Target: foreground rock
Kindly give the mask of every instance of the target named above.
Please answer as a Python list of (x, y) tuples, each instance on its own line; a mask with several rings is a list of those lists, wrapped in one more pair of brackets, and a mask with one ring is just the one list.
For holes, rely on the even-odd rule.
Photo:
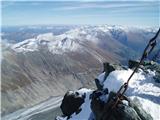
[[(68, 120), (73, 120), (77, 119), (78, 120), (84, 119), (89, 120), (153, 120), (153, 119), (150, 114), (147, 113), (136, 100), (132, 100), (127, 97), (120, 103), (116, 107), (112, 109), (113, 103), (115, 103), (114, 100), (115, 94), (114, 92), (110, 92), (108, 95), (108, 90), (106, 93), (106, 90), (100, 91), (101, 90), (97, 90), (90, 93), (89, 94), (90, 97), (86, 99), (86, 97), (84, 93), (83, 94), (79, 94), (78, 91), (71, 91), (67, 92), (63, 99), (61, 106), (62, 107), (60, 107), (63, 113), (62, 117), (59, 116), (55, 119), (58, 120), (65, 120), (70, 119)], [(85, 118), (85, 116), (83, 116), (84, 112), (88, 112), (89, 116)], [(89, 106), (89, 109), (86, 107)], [(79, 116), (77, 117), (75, 118), (75, 116)], [(105, 92), (104, 94), (102, 93)]]
[(62, 101), (62, 103), (60, 107), (64, 115), (64, 116), (68, 116), (69, 119), (71, 115), (75, 112), (77, 113), (80, 112), (81, 108), (80, 110), (80, 106), (84, 103), (85, 95), (81, 95), (77, 92), (72, 91), (68, 91), (65, 95)]

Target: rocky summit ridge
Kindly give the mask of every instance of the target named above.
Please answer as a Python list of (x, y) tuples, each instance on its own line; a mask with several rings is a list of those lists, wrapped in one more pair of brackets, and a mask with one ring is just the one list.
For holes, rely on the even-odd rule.
[(123, 99), (116, 107), (112, 109), (113, 105), (111, 102), (115, 103), (114, 99), (117, 91), (121, 85), (127, 79), (131, 72), (133, 68), (137, 65), (138, 61), (129, 60), (129, 66), (125, 67), (120, 65), (107, 63), (104, 64), (104, 72), (95, 79), (95, 83), (98, 89), (94, 90), (83, 88), (78, 89), (80, 90), (74, 91), (68, 91), (65, 95), (63, 99), (60, 107), (62, 111), (63, 115), (61, 116), (57, 116), (56, 120), (159, 120), (160, 116), (159, 116), (158, 112), (160, 108), (160, 102), (159, 98), (160, 94), (159, 90), (160, 90), (159, 78), (160, 72), (160, 64), (153, 62), (149, 62), (145, 61), (143, 63), (135, 74)]

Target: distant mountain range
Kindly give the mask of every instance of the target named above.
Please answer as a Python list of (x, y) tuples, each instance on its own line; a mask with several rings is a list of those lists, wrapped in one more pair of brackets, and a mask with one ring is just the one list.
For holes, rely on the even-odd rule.
[[(17, 28), (19, 32), (15, 33), (13, 29), (12, 32), (8, 32), (9, 28), (2, 29), (2, 40), (2, 70), (2, 116), (21, 108), (31, 106), (43, 101), (52, 96), (61, 96), (68, 90), (76, 89), (81, 87), (85, 87), (92, 86), (94, 89), (94, 79), (102, 70), (102, 65), (105, 61), (113, 63), (117, 63), (126, 65), (129, 58), (130, 59), (138, 59), (149, 40), (149, 39), (153, 37), (157, 29), (150, 28), (146, 29), (117, 26), (102, 25), (92, 26), (87, 25), (83, 26), (76, 26), (60, 27), (59, 30), (61, 30), (57, 33), (53, 30), (58, 31), (58, 27), (54, 28), (49, 28), (52, 30), (47, 30), (42, 27), (38, 28)], [(157, 50), (160, 47), (158, 38)], [(16, 41), (16, 35), (19, 38)], [(14, 37), (14, 40), (10, 39)]]

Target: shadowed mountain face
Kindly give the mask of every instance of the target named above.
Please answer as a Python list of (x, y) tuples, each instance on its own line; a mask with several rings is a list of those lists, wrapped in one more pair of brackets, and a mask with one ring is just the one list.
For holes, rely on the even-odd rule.
[(42, 34), (30, 39), (28, 39), (19, 43), (8, 45), (6, 47), (6, 43), (2, 43), (2, 52), (3, 54), (1, 68), (2, 66), (2, 114), (4, 115), (17, 110), (18, 109), (31, 106), (43, 101), (52, 96), (61, 96), (68, 90), (73, 90), (82, 87), (94, 87), (94, 78), (102, 71), (101, 67), (103, 62), (108, 61), (106, 62), (126, 64), (129, 58), (135, 58), (143, 50), (145, 45), (150, 38), (154, 35), (155, 31), (153, 30), (132, 29), (112, 26), (103, 26), (87, 26), (79, 27), (75, 29), (71, 30), (59, 35), (53, 35), (52, 33)]

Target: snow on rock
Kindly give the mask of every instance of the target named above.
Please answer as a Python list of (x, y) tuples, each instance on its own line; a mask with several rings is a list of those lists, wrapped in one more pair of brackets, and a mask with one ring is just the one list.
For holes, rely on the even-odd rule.
[(38, 50), (38, 46), (37, 42), (35, 38), (31, 38), (33, 39), (28, 39), (19, 43), (16, 44), (12, 46), (12, 49), (18, 52), (28, 52), (31, 51), (29, 52), (33, 51), (37, 51)]
[[(110, 92), (111, 91), (115, 91), (114, 92), (118, 91), (121, 85), (124, 84), (132, 73), (133, 72), (130, 68), (129, 70), (117, 70), (110, 73), (110, 74), (106, 79), (103, 84), (104, 84), (104, 88), (108, 88)], [(130, 81), (129, 87), (131, 87), (136, 81), (138, 77), (139, 80), (143, 80), (145, 79), (143, 75), (142, 74), (138, 74), (136, 72)], [(100, 81), (102, 81), (101, 78), (104, 78), (104, 73), (102, 73), (99, 78)]]
[[(150, 71), (148, 71), (148, 74), (144, 73), (143, 71), (139, 71), (139, 72), (134, 74), (129, 83), (129, 87), (126, 93), (126, 94), (130, 96), (135, 95), (139, 96), (142, 95), (144, 97), (148, 95), (149, 96), (160, 96), (160, 89), (159, 87), (154, 84), (156, 84), (153, 79), (153, 77), (155, 74), (154, 72)], [(119, 70), (111, 72), (109, 76), (108, 76), (103, 84), (104, 84), (104, 88), (108, 88), (110, 92), (111, 91), (118, 91), (121, 85), (126, 82), (129, 77), (132, 73), (133, 71), (130, 69), (126, 70)], [(104, 76), (104, 72), (103, 74), (102, 72), (101, 78), (103, 78), (102, 76)]]
[(82, 105), (81, 107), (82, 111), (78, 114), (77, 115), (74, 113), (69, 120), (88, 120), (88, 119), (90, 116), (91, 111), (90, 104), (91, 100), (89, 98), (90, 95), (93, 91), (89, 89), (84, 88), (77, 91), (77, 92), (82, 95), (85, 94), (86, 94), (85, 101)]
[[(160, 98), (159, 100), (160, 94), (160, 87), (158, 87), (157, 83), (154, 82), (153, 77), (155, 74), (155, 72), (148, 70), (148, 73), (146, 73), (139, 69), (140, 70), (136, 73), (135, 73), (130, 82), (128, 90), (126, 91), (127, 97), (128, 95), (130, 99), (138, 101), (144, 110), (148, 113), (153, 117), (153, 120), (158, 120), (160, 119), (160, 115), (158, 114), (160, 111)], [(130, 76), (133, 71), (130, 69), (126, 70), (118, 70), (111, 72), (104, 82), (103, 81), (104, 73), (100, 74), (98, 77), (98, 78), (103, 85), (104, 89), (108, 87), (109, 91), (113, 91), (117, 92), (122, 84), (127, 81), (128, 77)], [(74, 113), (69, 120), (88, 120), (90, 117), (92, 112), (91, 112), (89, 95), (91, 94), (92, 90), (85, 89), (81, 89), (77, 91), (81, 94), (87, 93), (86, 94), (85, 102), (81, 105), (82, 111), (78, 114), (77, 115)], [(127, 101), (123, 101), (124, 103)], [(61, 120), (65, 120), (65, 117), (64, 119)], [(126, 104), (128, 104), (127, 102)], [(59, 118), (58, 120), (60, 120)]]
[[(160, 112), (160, 88), (158, 84), (154, 81), (153, 77), (155, 74), (155, 72), (148, 70), (148, 73), (145, 73), (141, 70), (139, 70), (139, 72), (134, 74), (130, 81), (128, 89), (126, 92), (127, 96), (129, 96), (131, 99), (136, 98), (138, 99), (142, 106), (145, 111), (146, 109), (146, 112), (150, 113), (154, 120), (158, 120), (160, 119), (160, 115), (158, 114), (156, 114)], [(107, 78), (106, 79), (104, 83), (102, 83), (105, 73), (100, 74), (98, 77), (98, 78), (104, 86), (102, 87), (110, 89), (108, 90), (117, 92), (122, 84), (125, 83), (133, 71), (130, 69), (126, 70), (118, 70), (111, 72)]]
[[(88, 120), (89, 116), (90, 118), (91, 111), (90, 104), (91, 100), (89, 98), (90, 94), (94, 91), (90, 89), (83, 88), (81, 89), (80, 89), (74, 92), (78, 92), (80, 95), (84, 95), (84, 93), (86, 97), (85, 98), (85, 102), (81, 105), (81, 109), (82, 109), (79, 114), (74, 113), (74, 115), (73, 113), (69, 120)], [(67, 120), (67, 117), (63, 117), (57, 116), (56, 120)]]

